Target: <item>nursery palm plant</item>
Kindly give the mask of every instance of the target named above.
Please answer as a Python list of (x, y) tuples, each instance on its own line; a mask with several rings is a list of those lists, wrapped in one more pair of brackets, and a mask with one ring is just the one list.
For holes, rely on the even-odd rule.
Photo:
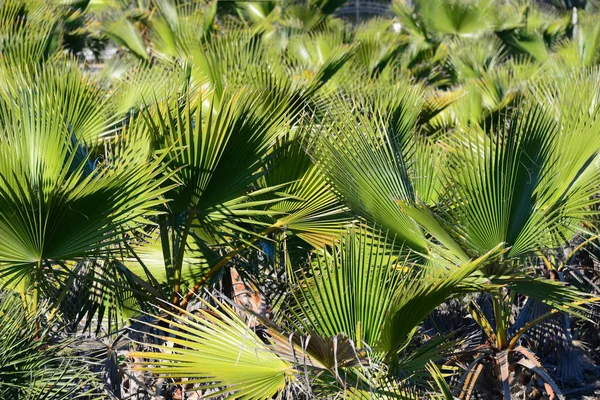
[[(170, 382), (208, 396), (243, 398), (297, 397), (302, 398), (441, 398), (481, 396), (483, 370), (508, 397), (518, 383), (507, 378), (507, 368), (530, 369), (543, 378), (547, 395), (560, 391), (532, 352), (547, 352), (533, 340), (542, 320), (556, 322), (559, 311), (567, 333), (589, 319), (594, 279), (580, 280), (577, 291), (564, 280), (565, 264), (550, 256), (575, 240), (576, 251), (591, 247), (596, 237), (600, 136), (598, 32), (591, 9), (563, 12), (525, 3), (472, 0), (393, 2), (394, 19), (377, 17), (356, 27), (334, 16), (341, 1), (309, 1), (306, 5), (244, 2), (226, 8), (216, 2), (166, 0), (47, 3), (31, 0), (7, 0), (0, 3), (0, 267), (1, 315), (14, 314), (17, 318), (0, 318), (0, 335), (8, 345), (0, 355), (0, 393), (17, 398), (64, 398), (72, 388), (82, 397), (96, 396), (97, 371), (105, 370), (112, 395), (119, 397), (125, 386), (169, 396)], [(490, 299), (490, 311), (470, 306), (473, 325), (458, 333), (429, 328), (423, 322), (448, 300), (460, 305), (465, 297)], [(93, 326), (97, 337), (73, 355), (68, 337)], [(459, 387), (451, 386), (460, 366), (469, 366)], [(126, 335), (135, 340), (135, 352), (125, 355)], [(133, 373), (122, 360), (128, 356), (137, 365)], [(459, 306), (456, 318), (468, 315), (466, 307)], [(90, 46), (107, 42), (106, 52)], [(88, 65), (90, 51), (100, 58)], [(476, 334), (486, 341), (473, 345)], [(249, 293), (254, 303), (240, 300)]]

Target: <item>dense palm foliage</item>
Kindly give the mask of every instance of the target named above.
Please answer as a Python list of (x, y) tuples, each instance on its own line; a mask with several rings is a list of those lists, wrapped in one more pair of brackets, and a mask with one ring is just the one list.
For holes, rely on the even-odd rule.
[(599, 379), (600, 345), (596, 304), (600, 299), (598, 199), (600, 190), (600, 11), (593, 1), (550, 5), (522, 1), (462, 0), (394, 0), (389, 14), (354, 25), (335, 16), (344, 1), (310, 0), (304, 3), (149, 0), (78, 1), (0, 0), (0, 398), (14, 399), (350, 398), (354, 399), (559, 398), (593, 393)]

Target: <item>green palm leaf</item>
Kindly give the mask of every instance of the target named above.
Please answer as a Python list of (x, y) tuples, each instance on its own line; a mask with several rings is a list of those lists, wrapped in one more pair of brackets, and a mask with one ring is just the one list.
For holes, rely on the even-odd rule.
[(124, 16), (103, 27), (103, 32), (111, 39), (120, 45), (128, 49), (141, 59), (147, 60), (149, 57), (146, 46), (141, 34), (132, 22), (125, 16)]
[(388, 308), (378, 347), (385, 351), (392, 352), (397, 351), (410, 337), (414, 328), (438, 306), (453, 296), (465, 292), (482, 290), (482, 286), (473, 281), (470, 285), (468, 278), (484, 265), (489, 259), (497, 256), (503, 252), (502, 246), (500, 245), (481, 257), (459, 266), (449, 266), (447, 261), (439, 260), (432, 260), (431, 264), (420, 271), (410, 274), (405, 274), (397, 288), (395, 296)]
[(185, 212), (191, 210), (201, 217), (208, 211), (244, 194), (248, 186), (262, 174), (261, 169), (267, 152), (274, 144), (284, 121), (283, 108), (275, 98), (271, 103), (261, 103), (262, 93), (242, 90), (230, 95), (221, 105), (213, 103), (204, 111), (201, 99), (191, 99), (183, 104), (168, 104), (145, 115), (157, 149), (172, 149), (165, 157), (165, 162), (173, 171), (173, 177), (180, 185), (168, 194), (173, 199), (169, 207), (172, 213)]
[(221, 388), (208, 397), (223, 395), (227, 398), (252, 399), (269, 399), (282, 392), (286, 384), (296, 373), (293, 366), (279, 357), (269, 345), (265, 344), (229, 306), (221, 304), (219, 309), (204, 303), (205, 309), (199, 310), (197, 314), (185, 313), (181, 316), (168, 312), (174, 320), (168, 320), (163, 317), (157, 317), (158, 321), (168, 322), (172, 328), (166, 329), (150, 323), (144, 323), (174, 336), (151, 335), (173, 343), (177, 346), (149, 345), (162, 352), (131, 352), (131, 356), (144, 358), (143, 368), (164, 377), (176, 379), (189, 378), (186, 383), (205, 383), (207, 388)]
[(332, 336), (342, 332), (347, 335), (361, 348), (378, 343), (386, 311), (393, 300), (401, 276), (395, 269), (400, 255), (394, 247), (387, 243), (387, 238), (366, 232), (356, 231), (348, 235), (333, 247), (331, 255), (325, 254), (317, 257), (312, 266), (309, 274), (296, 277), (295, 285), (299, 289), (294, 293), (299, 313), (307, 329), (314, 330), (321, 335)]
[[(0, 145), (3, 149), (0, 158), (0, 230), (4, 239), (0, 247), (0, 260), (3, 275), (18, 273), (10, 280), (17, 280), (30, 274), (33, 268), (47, 262), (73, 259), (106, 249), (108, 245), (118, 241), (123, 231), (129, 231), (137, 225), (141, 216), (152, 214), (152, 208), (165, 201), (159, 197), (169, 188), (162, 185), (168, 176), (161, 176), (160, 160), (151, 160), (147, 148), (144, 152), (139, 132), (124, 133), (124, 139), (116, 145), (114, 155), (103, 164), (94, 165), (58, 113), (52, 111), (52, 107), (60, 107), (60, 103), (49, 103), (49, 99), (23, 92), (14, 104), (1, 106), (3, 129)], [(86, 223), (80, 223), (82, 217)]]
[(341, 105), (339, 113), (328, 126), (324, 127), (309, 151), (311, 155), (330, 181), (334, 189), (352, 209), (394, 233), (401, 242), (420, 253), (427, 253), (427, 242), (422, 227), (434, 235), (439, 241), (465, 260), (466, 255), (419, 198), (413, 180), (418, 182), (417, 187), (429, 198), (432, 192), (424, 185), (437, 185), (436, 178), (421, 179), (419, 175), (427, 172), (409, 168), (412, 164), (432, 170), (436, 165), (429, 162), (420, 163), (413, 158), (417, 155), (426, 156), (427, 152), (416, 151), (417, 146), (425, 143), (419, 138), (417, 124), (421, 108), (417, 98), (418, 90), (407, 88), (399, 102), (392, 102), (393, 107), (384, 111), (388, 112), (381, 116), (356, 115)]

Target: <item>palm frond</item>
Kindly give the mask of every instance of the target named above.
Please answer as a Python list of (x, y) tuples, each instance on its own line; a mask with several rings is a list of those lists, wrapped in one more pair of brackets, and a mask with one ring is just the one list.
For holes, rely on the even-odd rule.
[(89, 370), (82, 359), (74, 355), (72, 340), (58, 341), (51, 329), (40, 329), (45, 307), (32, 314), (25, 310), (18, 296), (4, 292), (0, 296), (0, 334), (2, 338), (0, 345), (0, 396), (7, 399), (23, 399), (60, 400), (73, 398), (100, 399), (104, 397), (100, 377)]
[(149, 345), (160, 352), (131, 352), (131, 356), (144, 358), (143, 368), (162, 376), (180, 381), (185, 377), (187, 383), (204, 383), (206, 387), (220, 388), (218, 392), (211, 393), (211, 397), (223, 395), (227, 398), (260, 399), (269, 399), (283, 391), (287, 382), (292, 379), (296, 372), (293, 365), (278, 357), (269, 345), (264, 343), (229, 306), (222, 303), (218, 309), (205, 303), (206, 309), (199, 310), (197, 314), (185, 313), (181, 316), (171, 313), (167, 313), (174, 319), (169, 321), (165, 317), (157, 316), (157, 321), (166, 321), (172, 328), (163, 328), (150, 322), (143, 323), (166, 333), (156, 337), (175, 344), (175, 346), (157, 345)]

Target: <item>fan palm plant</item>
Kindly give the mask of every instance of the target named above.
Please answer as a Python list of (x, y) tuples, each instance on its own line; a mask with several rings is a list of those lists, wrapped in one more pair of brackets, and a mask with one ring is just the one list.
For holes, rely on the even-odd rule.
[[(217, 2), (164, 0), (47, 3), (31, 0), (7, 0), (0, 3), (0, 280), (3, 290), (0, 309), (16, 313), (18, 321), (0, 319), (0, 330), (9, 346), (0, 370), (15, 386), (0, 385), (5, 396), (42, 396), (65, 398), (64, 389), (79, 386), (82, 396), (93, 393), (91, 375), (70, 352), (66, 335), (108, 335), (88, 343), (94, 354), (78, 353), (99, 372), (104, 363), (112, 394), (118, 397), (129, 371), (118, 362), (127, 343), (121, 330), (132, 317), (150, 313), (135, 325), (150, 336), (127, 330), (136, 343), (132, 362), (142, 361), (134, 386), (151, 390), (171, 381), (212, 396), (251, 398), (291, 397), (408, 398), (446, 398), (475, 395), (479, 365), (492, 365), (506, 397), (517, 383), (505, 378), (507, 368), (532, 369), (547, 382), (546, 393), (560, 393), (539, 364), (551, 359), (535, 336), (545, 328), (538, 317), (563, 324), (572, 344), (582, 323), (591, 328), (586, 282), (595, 291), (593, 279), (565, 280), (566, 264), (550, 257), (567, 245), (592, 246), (596, 233), (599, 129), (596, 15), (590, 9), (561, 11), (526, 2), (474, 0), (395, 1), (393, 18), (376, 18), (354, 27), (335, 16), (343, 1), (310, 1), (306, 4), (243, 2), (227, 8)], [(477, 334), (488, 339), (481, 345), (423, 322), (448, 300), (461, 305), (466, 294), (491, 300), (490, 311), (470, 307), (477, 325), (465, 328), (467, 339)], [(445, 381), (457, 373), (456, 359), (468, 365), (462, 392)], [(91, 50), (100, 56), (98, 65), (84, 63)], [(77, 373), (62, 376), (61, 362)], [(99, 54), (95, 39), (109, 43)], [(468, 315), (462, 305), (456, 317)]]
[[(44, 282), (43, 276), (57, 267), (66, 273), (69, 269), (65, 262), (94, 254), (105, 253), (125, 234), (137, 228), (145, 215), (165, 200), (161, 197), (170, 184), (162, 185), (169, 177), (160, 177), (160, 159), (156, 159), (136, 140), (144, 133), (138, 128), (125, 129), (112, 154), (103, 161), (92, 161), (88, 148), (110, 126), (106, 120), (97, 121), (80, 102), (81, 109), (73, 110), (69, 102), (85, 95), (87, 82), (74, 71), (75, 76), (72, 85), (65, 85), (55, 76), (49, 75), (45, 80), (46, 84), (34, 88), (17, 86), (10, 101), (2, 101), (2, 160), (0, 164), (2, 213), (0, 227), (4, 238), (0, 258), (3, 282), (13, 286), (23, 284), (34, 288), (33, 307), (37, 304)], [(102, 107), (102, 98), (88, 98), (90, 107)], [(85, 217), (85, 224), (75, 223)]]
[[(511, 379), (510, 372), (518, 366), (538, 376), (549, 398), (564, 398), (559, 388), (532, 350), (520, 343), (522, 336), (527, 334), (530, 329), (555, 313), (557, 309), (551, 310), (527, 323), (518, 330), (512, 328), (510, 323), (511, 315), (511, 301), (504, 300), (499, 304), (496, 296), (494, 300), (494, 326), (488, 319), (476, 303), (471, 302), (468, 307), (469, 311), (473, 318), (485, 333), (487, 339), (485, 343), (475, 347), (475, 360), (471, 362), (461, 378), (459, 398), (464, 399), (471, 398), (478, 381), (486, 365), (492, 365), (497, 371), (491, 373), (497, 376), (502, 385), (502, 391), (505, 399), (511, 399)], [(567, 307), (573, 307), (569, 311), (577, 314), (580, 305), (593, 300), (581, 300), (582, 294), (570, 289), (557, 287), (553, 296), (560, 296), (562, 304), (570, 302)], [(488, 391), (493, 394), (493, 388)], [(511, 330), (515, 333), (510, 335)]]
[[(416, 146), (424, 147), (419, 137), (418, 110), (408, 92), (400, 109), (404, 114), (384, 114), (373, 122), (340, 106), (342, 118), (337, 129), (334, 121), (311, 152), (335, 189), (353, 210), (395, 232), (405, 245), (420, 253), (429, 254), (449, 251), (459, 259), (482, 254), (505, 242), (510, 248), (503, 260), (491, 263), (482, 270), (495, 283), (504, 283), (512, 290), (546, 302), (553, 307), (567, 310), (551, 281), (521, 277), (525, 271), (517, 266), (523, 256), (544, 249), (558, 246), (576, 231), (579, 216), (589, 210), (597, 169), (594, 161), (598, 151), (593, 134), (597, 115), (594, 91), (596, 78), (583, 74), (564, 79), (569, 85), (578, 87), (578, 96), (567, 96), (563, 83), (535, 88), (537, 104), (522, 103), (521, 110), (512, 112), (486, 131), (476, 127), (467, 127), (439, 140), (438, 145), (451, 146), (444, 169), (437, 170), (441, 184), (430, 178), (423, 182), (419, 180), (436, 175), (424, 169), (418, 158), (428, 154), (415, 151)], [(434, 184), (440, 194), (432, 205), (420, 198), (424, 182)], [(586, 109), (589, 116), (583, 121), (574, 117), (578, 109)], [(491, 291), (498, 305), (505, 303), (500, 292)], [(441, 247), (426, 244), (427, 234), (432, 236)], [(577, 139), (578, 134), (589, 136), (589, 140)], [(550, 109), (545, 109), (545, 104), (556, 104)], [(569, 157), (569, 161), (560, 162), (561, 157)], [(576, 159), (566, 154), (579, 154)]]
[[(277, 324), (248, 311), (242, 313), (246, 318), (257, 319), (259, 324), (249, 324), (222, 300), (217, 301), (218, 309), (205, 302), (197, 315), (187, 312), (180, 316), (164, 309), (156, 316), (157, 320), (167, 322), (169, 316), (176, 317), (167, 330), (154, 323), (145, 323), (157, 331), (158, 339), (172, 343), (175, 347), (155, 346), (168, 352), (133, 352), (131, 356), (144, 358), (145, 368), (159, 375), (180, 381), (182, 377), (191, 378), (187, 383), (202, 383), (194, 390), (204, 390), (216, 387), (221, 389), (212, 395), (223, 394), (237, 398), (269, 398), (285, 391), (327, 396), (345, 392), (352, 398), (361, 398), (369, 393), (373, 396), (393, 395), (402, 398), (414, 398), (410, 384), (401, 372), (426, 371), (427, 355), (418, 360), (417, 351), (410, 346), (420, 323), (431, 310), (451, 296), (478, 289), (477, 279), (465, 285), (465, 279), (484, 264), (484, 260), (497, 254), (498, 248), (481, 258), (461, 266), (452, 266), (448, 261), (438, 260), (423, 268), (408, 266), (402, 251), (386, 238), (367, 230), (353, 230), (333, 246), (330, 253), (317, 254), (306, 273), (297, 274), (290, 284), (293, 296), (276, 317)], [(434, 358), (436, 352), (429, 348), (424, 351)]]

